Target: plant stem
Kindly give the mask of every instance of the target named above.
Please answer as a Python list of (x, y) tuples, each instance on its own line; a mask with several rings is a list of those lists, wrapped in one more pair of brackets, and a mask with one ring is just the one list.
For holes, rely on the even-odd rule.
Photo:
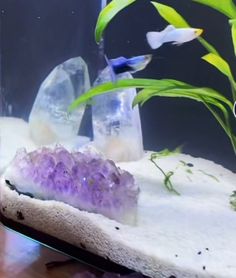
[(225, 132), (228, 136), (231, 142), (234, 152), (235, 156), (236, 154), (236, 138), (233, 133), (230, 127), (230, 124), (227, 118), (225, 119), (226, 121), (226, 125), (223, 121), (215, 111), (214, 111), (205, 101), (204, 104), (213, 115), (218, 122), (221, 126)]
[(230, 84), (231, 88), (232, 95), (234, 103), (236, 100), (236, 85), (234, 81), (233, 83), (233, 81), (229, 79)]
[(169, 174), (166, 174), (160, 166), (156, 163), (152, 157), (151, 156), (150, 160), (160, 171), (163, 174), (165, 178), (164, 180), (164, 184), (166, 188), (169, 192), (172, 192), (179, 196), (180, 196), (180, 193), (174, 189), (174, 188), (170, 180), (170, 177), (175, 173), (173, 172), (169, 172)]

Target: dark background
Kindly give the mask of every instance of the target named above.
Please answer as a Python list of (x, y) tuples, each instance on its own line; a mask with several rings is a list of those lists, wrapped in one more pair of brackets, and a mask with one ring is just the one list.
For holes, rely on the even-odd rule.
[[(27, 119), (37, 91), (42, 81), (54, 67), (67, 59), (80, 55), (86, 60), (93, 82), (98, 70), (102, 68), (102, 62), (98, 55), (98, 48), (94, 41), (93, 33), (99, 9), (101, 4), (99, 0), (0, 0), (1, 32), (1, 90), (6, 114), (8, 113), (6, 107), (11, 103), (13, 110), (13, 115)], [(136, 74), (136, 77), (165, 78), (171, 78), (187, 82), (193, 85), (212, 87), (227, 96), (231, 96), (230, 89), (227, 79), (210, 65), (200, 59), (207, 52), (196, 40), (181, 46), (167, 45), (155, 51), (151, 51), (145, 39), (145, 34), (149, 31), (162, 30), (167, 24), (157, 13), (148, 0), (140, 0), (117, 16), (107, 29), (105, 37), (105, 51), (109, 58), (114, 58), (120, 56), (132, 56), (149, 53), (153, 54), (154, 58), (150, 65), (143, 71)], [(201, 156), (222, 164), (236, 172), (236, 160), (229, 140), (208, 110), (200, 103), (185, 99), (153, 98), (141, 108), (141, 114), (145, 149), (159, 150), (166, 148), (172, 149), (182, 144), (184, 152), (197, 156)], [(236, 68), (228, 22), (225, 16), (207, 7), (194, 3), (190, 0), (162, 0), (162, 3), (169, 4), (178, 10), (192, 26), (204, 28), (204, 38), (214, 45), (226, 60), (230, 61), (234, 73)], [(232, 123), (236, 128), (236, 121), (232, 118)]]

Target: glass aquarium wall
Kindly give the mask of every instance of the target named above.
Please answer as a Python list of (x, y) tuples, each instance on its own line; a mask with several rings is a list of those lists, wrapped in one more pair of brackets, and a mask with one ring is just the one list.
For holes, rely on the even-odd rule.
[(137, 272), (152, 278), (169, 277), (236, 277), (235, 233), (236, 225), (236, 46), (236, 4), (234, 0), (153, 0), (116, 0), (110, 1), (86, 0), (1, 0), (0, 5), (0, 83), (0, 209), (1, 220), (4, 224), (46, 244), (104, 270), (119, 273)]
[[(2, 59), (1, 90), (2, 113), (7, 116), (15, 116), (27, 120), (36, 96), (41, 84), (53, 68), (72, 57), (82, 56), (88, 66), (91, 82), (95, 80), (98, 70), (103, 68), (105, 64), (102, 51), (94, 40), (94, 29), (99, 9), (103, 5), (102, 1), (59, 1), (41, 2), (35, 1), (26, 2), (12, 1), (1, 1), (1, 55)], [(166, 44), (156, 50), (151, 50), (146, 40), (146, 32), (164, 29), (168, 23), (164, 18), (160, 16), (152, 5), (147, 5), (146, 1), (138, 1), (113, 19), (105, 33), (105, 53), (110, 58), (115, 58), (121, 56), (130, 57), (143, 54), (153, 54), (152, 63), (144, 70), (136, 73), (135, 77), (164, 78), (169, 78), (183, 81), (197, 87), (210, 87), (229, 97), (231, 96), (231, 90), (228, 78), (213, 66), (201, 59), (208, 51), (197, 40), (177, 46)], [(230, 141), (223, 130), (206, 107), (201, 103), (182, 98), (159, 98), (153, 97), (141, 109), (141, 115), (145, 149), (152, 149), (159, 150), (166, 147), (172, 149), (181, 145), (186, 152), (190, 152), (196, 156), (203, 156), (234, 169), (235, 159)], [(182, 0), (178, 2), (168, 1), (164, 4), (169, 4), (176, 9), (191, 26), (200, 27), (204, 30), (203, 37), (216, 48), (225, 59), (230, 62), (231, 72), (235, 72), (235, 61), (230, 29), (227, 16), (208, 7), (187, 1)], [(232, 126), (236, 122), (232, 120)]]

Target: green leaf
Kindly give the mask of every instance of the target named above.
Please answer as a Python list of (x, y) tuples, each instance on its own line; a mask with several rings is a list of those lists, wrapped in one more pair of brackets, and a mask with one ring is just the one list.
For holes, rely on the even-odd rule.
[[(226, 133), (229, 137), (236, 153), (236, 137), (234, 136), (230, 126), (229, 117), (229, 113), (227, 108), (232, 112), (233, 107), (233, 103), (221, 94), (218, 92), (210, 88), (198, 88), (183, 82), (171, 79), (164, 79), (160, 80), (150, 79), (122, 79), (124, 80), (119, 80), (115, 83), (110, 82), (102, 84), (98, 86), (91, 89), (82, 95), (72, 103), (69, 109), (71, 111), (83, 103), (89, 101), (94, 97), (98, 96), (105, 93), (111, 93), (119, 90), (131, 88), (138, 88), (142, 89), (133, 101), (133, 105), (146, 103), (145, 102), (153, 96), (170, 97), (182, 97), (187, 98), (204, 103), (204, 104), (209, 110), (222, 127)], [(212, 108), (212, 106), (216, 107), (221, 112), (221, 116), (218, 111)]]
[(105, 29), (112, 19), (122, 10), (136, 1), (137, 0), (112, 0), (100, 13), (97, 22), (95, 30), (95, 39), (98, 44), (101, 40)]
[(204, 38), (200, 37), (197, 38), (198, 40), (207, 51), (209, 52), (220, 56), (220, 55), (213, 45), (212, 45), (205, 40)]
[[(152, 89), (144, 89), (138, 94), (134, 100), (134, 104), (139, 104), (137, 103), (143, 104), (149, 99), (154, 96), (165, 97), (182, 97), (191, 99), (197, 101), (202, 102), (208, 109), (219, 123), (225, 132), (228, 136), (230, 140), (235, 153), (236, 155), (236, 142), (235, 137), (231, 128), (229, 118), (229, 113), (225, 106), (220, 102), (223, 101), (229, 108), (231, 110), (233, 104), (225, 98), (220, 100), (220, 99), (217, 95), (221, 95), (210, 88), (181, 88), (168, 87), (166, 90), (156, 91)], [(215, 106), (221, 113), (221, 116), (215, 109), (211, 106)]]
[[(161, 4), (157, 2), (151, 2), (157, 10), (161, 17), (169, 23), (177, 28), (186, 28), (191, 27), (187, 21), (173, 8), (167, 5)], [(197, 37), (198, 41), (202, 44), (205, 49), (211, 53), (213, 53), (218, 54), (217, 50), (209, 43), (204, 39), (201, 37)]]
[(180, 146), (178, 147), (172, 151), (168, 149), (167, 148), (157, 152), (151, 154), (151, 159), (155, 159), (165, 157), (174, 155), (179, 154), (182, 152), (182, 146)]
[(236, 7), (233, 1), (231, 0), (192, 0), (195, 2), (206, 5), (224, 14), (228, 17), (233, 19), (236, 18)]
[(228, 136), (230, 140), (235, 154), (236, 154), (236, 136), (234, 136), (233, 132), (230, 125), (229, 118), (229, 114), (227, 110), (223, 105), (219, 103), (216, 103), (213, 105), (218, 106), (219, 110), (220, 109), (224, 116), (224, 119), (222, 119), (215, 109), (213, 109), (203, 98), (203, 102), (208, 109), (213, 115), (218, 122), (224, 130)]
[(227, 99), (219, 93), (210, 88), (191, 88), (177, 87), (173, 88), (169, 87), (167, 88), (159, 91), (155, 90), (150, 91), (152, 90), (146, 89), (142, 90), (136, 97), (134, 101), (136, 105), (137, 104), (139, 103), (143, 104), (149, 99), (152, 97), (156, 96), (167, 97), (182, 97), (187, 98), (201, 102), (203, 102), (203, 99), (210, 103), (210, 104), (214, 104), (217, 106), (218, 102), (222, 102), (230, 108), (228, 109), (232, 109), (232, 103)]
[(210, 53), (206, 55), (201, 58), (206, 61), (212, 65), (216, 68), (222, 73), (227, 76), (230, 80), (234, 80), (229, 64), (222, 58), (219, 56), (212, 53)]
[[(232, 109), (233, 105), (229, 100), (219, 93), (214, 90), (209, 88), (205, 88), (201, 90), (197, 90), (197, 88), (190, 85), (186, 83), (180, 81), (169, 79), (156, 80), (154, 79), (132, 79), (125, 79), (119, 80), (115, 83), (109, 82), (102, 84), (92, 88), (86, 92), (78, 98), (70, 105), (69, 110), (70, 111), (74, 110), (78, 106), (90, 100), (94, 97), (106, 93), (110, 93), (122, 89), (132, 88), (151, 89), (158, 92), (160, 94), (164, 94), (166, 93), (161, 91), (166, 91), (172, 89), (172, 88), (176, 90), (176, 96), (181, 97), (182, 92), (186, 89), (192, 89), (191, 93), (195, 96), (211, 97), (217, 100), (221, 101), (226, 104)], [(190, 92), (187, 93), (191, 96)]]
[(235, 80), (229, 65), (226, 60), (225, 60), (220, 56), (216, 54), (210, 53), (202, 57), (202, 59), (214, 66), (216, 68), (223, 74), (228, 77), (231, 87), (232, 91), (232, 95), (235, 102), (236, 100), (236, 85)]
[(229, 22), (231, 25), (231, 33), (234, 49), (234, 53), (236, 56), (236, 19), (232, 20), (229, 20)]
[(172, 25), (176, 27), (177, 28), (182, 28), (189, 27), (189, 25), (181, 15), (173, 8), (169, 6), (156, 2), (151, 2), (157, 10), (162, 17)]

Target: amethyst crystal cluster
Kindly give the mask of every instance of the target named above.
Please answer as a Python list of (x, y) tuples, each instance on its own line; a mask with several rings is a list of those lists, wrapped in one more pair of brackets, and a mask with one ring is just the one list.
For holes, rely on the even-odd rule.
[(95, 154), (76, 152), (71, 153), (62, 147), (57, 147), (54, 149), (44, 148), (28, 153), (23, 149), (18, 152), (6, 172), (5, 177), (12, 184), (22, 193), (30, 193), (36, 198), (47, 200), (54, 200), (61, 201), (79, 209), (90, 212), (99, 213), (123, 223), (134, 223), (136, 215), (139, 190), (132, 175), (116, 166), (113, 161), (104, 159)]

